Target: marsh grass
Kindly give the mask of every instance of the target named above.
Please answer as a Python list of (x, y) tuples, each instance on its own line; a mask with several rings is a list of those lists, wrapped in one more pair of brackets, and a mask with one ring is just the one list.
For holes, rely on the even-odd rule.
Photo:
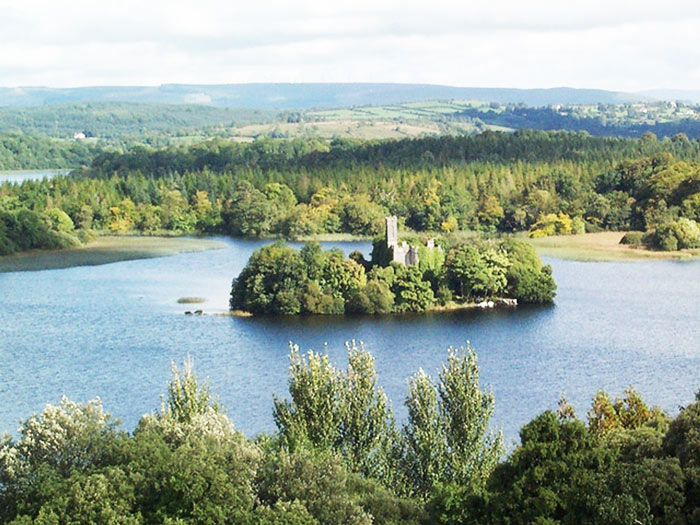
[(33, 250), (9, 256), (0, 257), (0, 272), (31, 271), (66, 268), (78, 266), (98, 265), (130, 260), (175, 255), (179, 253), (200, 251), (224, 248), (224, 244), (214, 240), (176, 237), (148, 237), (104, 236), (96, 239), (80, 247), (58, 250)]
[(325, 234), (318, 234), (299, 237), (294, 241), (303, 242), (315, 241), (322, 242), (353, 242), (370, 241), (374, 237), (368, 236), (362, 236), (345, 233), (327, 233)]
[(197, 297), (181, 297), (177, 299), (177, 303), (180, 304), (190, 304), (203, 303), (207, 300), (205, 298)]
[(523, 237), (535, 247), (538, 255), (543, 256), (583, 261), (631, 261), (669, 259), (692, 259), (700, 256), (700, 249), (690, 250), (671, 251), (667, 252), (650, 250), (644, 248), (621, 244), (620, 241), (626, 232), (600, 232), (577, 235), (555, 236), (534, 239)]

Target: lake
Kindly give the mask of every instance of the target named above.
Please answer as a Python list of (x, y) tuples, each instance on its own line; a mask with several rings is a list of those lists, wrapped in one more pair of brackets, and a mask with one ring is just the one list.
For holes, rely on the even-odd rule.
[[(700, 386), (700, 263), (668, 261), (611, 263), (550, 260), (559, 288), (555, 306), (378, 317), (255, 317), (185, 316), (183, 311), (202, 307), (205, 313), (225, 312), (232, 278), (237, 275), (254, 249), (264, 243), (224, 238), (226, 249), (89, 267), (0, 274), (0, 356), (3, 365), (0, 386), (0, 431), (16, 432), (19, 420), (41, 410), (47, 402), (58, 403), (62, 394), (81, 402), (99, 395), (108, 411), (122, 420), (126, 429), (132, 430), (141, 415), (158, 408), (170, 374), (170, 361), (181, 363), (188, 354), (194, 358), (199, 377), (209, 376), (212, 391), (217, 394), (237, 427), (250, 436), (276, 429), (272, 418), (273, 394), (287, 395), (288, 344), (291, 340), (303, 349), (327, 350), (336, 363), (345, 365), (345, 340), (362, 340), (375, 357), (380, 382), (392, 400), (399, 422), (405, 418), (406, 379), (421, 367), (435, 377), (449, 347), (472, 343), (478, 354), (483, 384), (491, 385), (496, 397), (495, 427), (502, 427), (509, 443), (517, 439), (519, 428), (542, 410), (554, 409), (562, 391), (583, 418), (597, 389), (604, 388), (614, 397), (633, 384), (650, 404), (656, 404), (675, 415), (679, 406), (690, 403)], [(371, 251), (369, 243), (325, 243), (345, 250)], [(206, 297), (202, 305), (177, 305), (178, 297)]]
[(57, 170), (40, 170), (18, 171), (0, 171), (0, 184), (7, 182), (19, 184), (27, 180), (39, 180), (45, 178), (51, 178), (57, 175), (66, 174), (71, 170)]

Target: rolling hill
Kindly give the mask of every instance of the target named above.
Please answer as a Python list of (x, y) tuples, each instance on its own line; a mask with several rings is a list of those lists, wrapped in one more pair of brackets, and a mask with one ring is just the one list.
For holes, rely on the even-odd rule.
[(504, 103), (523, 103), (530, 106), (540, 106), (554, 104), (609, 104), (641, 101), (651, 99), (646, 95), (587, 89), (561, 88), (539, 89), (477, 88), (422, 84), (357, 83), (250, 83), (246, 84), (209, 85), (166, 84), (159, 86), (109, 86), (62, 88), (32, 87), (0, 88), (0, 106), (39, 106), (51, 104), (110, 102), (125, 102), (171, 104), (199, 104), (223, 107), (300, 110), (320, 108), (397, 104), (415, 101), (461, 99), (477, 100)]

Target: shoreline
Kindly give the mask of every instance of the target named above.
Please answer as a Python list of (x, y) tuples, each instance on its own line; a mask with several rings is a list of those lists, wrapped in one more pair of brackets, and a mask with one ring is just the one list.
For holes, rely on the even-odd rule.
[(40, 271), (45, 270), (62, 269), (80, 266), (92, 266), (132, 260), (169, 256), (181, 253), (203, 251), (222, 248), (226, 245), (218, 241), (205, 238), (141, 236), (102, 236), (79, 247), (56, 250), (34, 250), (0, 257), (0, 272)]
[[(478, 310), (513, 309), (523, 305), (518, 304), (516, 299), (504, 298), (496, 298), (489, 301), (460, 303), (451, 302), (443, 306), (437, 305), (427, 310), (420, 312), (393, 312), (382, 314), (311, 314), (307, 313), (303, 314), (292, 314), (284, 317), (300, 317), (304, 316), (319, 317), (327, 317), (331, 318), (338, 317), (354, 316), (373, 317), (405, 315), (420, 315), (436, 313), (454, 312), (464, 310)], [(234, 317), (243, 318), (258, 317), (262, 316), (267, 317), (276, 317), (280, 314), (257, 314), (247, 311), (238, 309), (214, 314), (223, 317)], [(516, 301), (513, 305), (506, 301)]]
[(624, 245), (618, 243), (627, 232), (606, 231), (586, 234), (552, 236), (533, 239), (522, 236), (515, 236), (521, 240), (525, 240), (534, 246), (538, 256), (549, 257), (586, 262), (633, 262), (663, 260), (698, 260), (700, 256), (700, 249), (669, 251), (658, 251)]
[[(97, 238), (80, 247), (57, 250), (33, 250), (0, 257), (0, 272), (37, 271), (106, 264), (124, 261), (176, 255), (183, 253), (225, 248), (225, 243), (207, 237), (197, 238), (174, 235), (143, 236), (139, 235), (106, 235)], [(700, 249), (665, 252), (632, 247), (618, 243), (626, 232), (606, 232), (556, 236), (532, 239), (520, 234), (513, 236), (533, 245), (540, 256), (585, 262), (633, 262), (663, 260), (700, 260)], [(301, 242), (312, 240), (323, 242), (367, 242), (371, 238), (344, 234), (318, 234), (295, 240)], [(441, 311), (456, 309), (476, 308), (475, 305), (466, 304), (438, 308), (430, 311)]]

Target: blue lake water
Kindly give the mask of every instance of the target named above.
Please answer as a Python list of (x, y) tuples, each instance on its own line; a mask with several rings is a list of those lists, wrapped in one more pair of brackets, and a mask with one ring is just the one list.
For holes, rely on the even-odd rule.
[(39, 180), (45, 178), (51, 178), (57, 175), (68, 173), (71, 170), (32, 170), (28, 171), (0, 171), (0, 184), (7, 182), (19, 184), (27, 180)]
[[(206, 376), (237, 427), (249, 435), (273, 430), (272, 394), (287, 395), (288, 343), (292, 340), (304, 349), (327, 350), (335, 362), (345, 364), (344, 342), (352, 338), (363, 341), (375, 357), (380, 381), (392, 400), (399, 422), (405, 417), (406, 379), (421, 367), (435, 377), (449, 347), (471, 343), (477, 350), (483, 383), (491, 386), (496, 396), (495, 426), (503, 428), (508, 442), (517, 439), (519, 427), (541, 411), (555, 407), (562, 391), (584, 417), (594, 393), (602, 387), (615, 396), (633, 384), (647, 401), (676, 414), (678, 407), (691, 402), (700, 385), (700, 262), (587, 263), (550, 259), (559, 288), (555, 306), (417, 315), (370, 317), (264, 317), (242, 318), (182, 315), (186, 309), (203, 308), (206, 313), (226, 311), (231, 281), (260, 242), (224, 239), (226, 249), (98, 266), (36, 272), (0, 273), (0, 431), (15, 432), (21, 419), (41, 410), (46, 403), (57, 403), (62, 395), (82, 401), (99, 396), (107, 409), (132, 430), (141, 415), (158, 408), (170, 374), (169, 363), (193, 356), (199, 376)], [(371, 249), (368, 243), (334, 243), (346, 252)], [(208, 300), (201, 305), (178, 305), (178, 297), (199, 296)]]

